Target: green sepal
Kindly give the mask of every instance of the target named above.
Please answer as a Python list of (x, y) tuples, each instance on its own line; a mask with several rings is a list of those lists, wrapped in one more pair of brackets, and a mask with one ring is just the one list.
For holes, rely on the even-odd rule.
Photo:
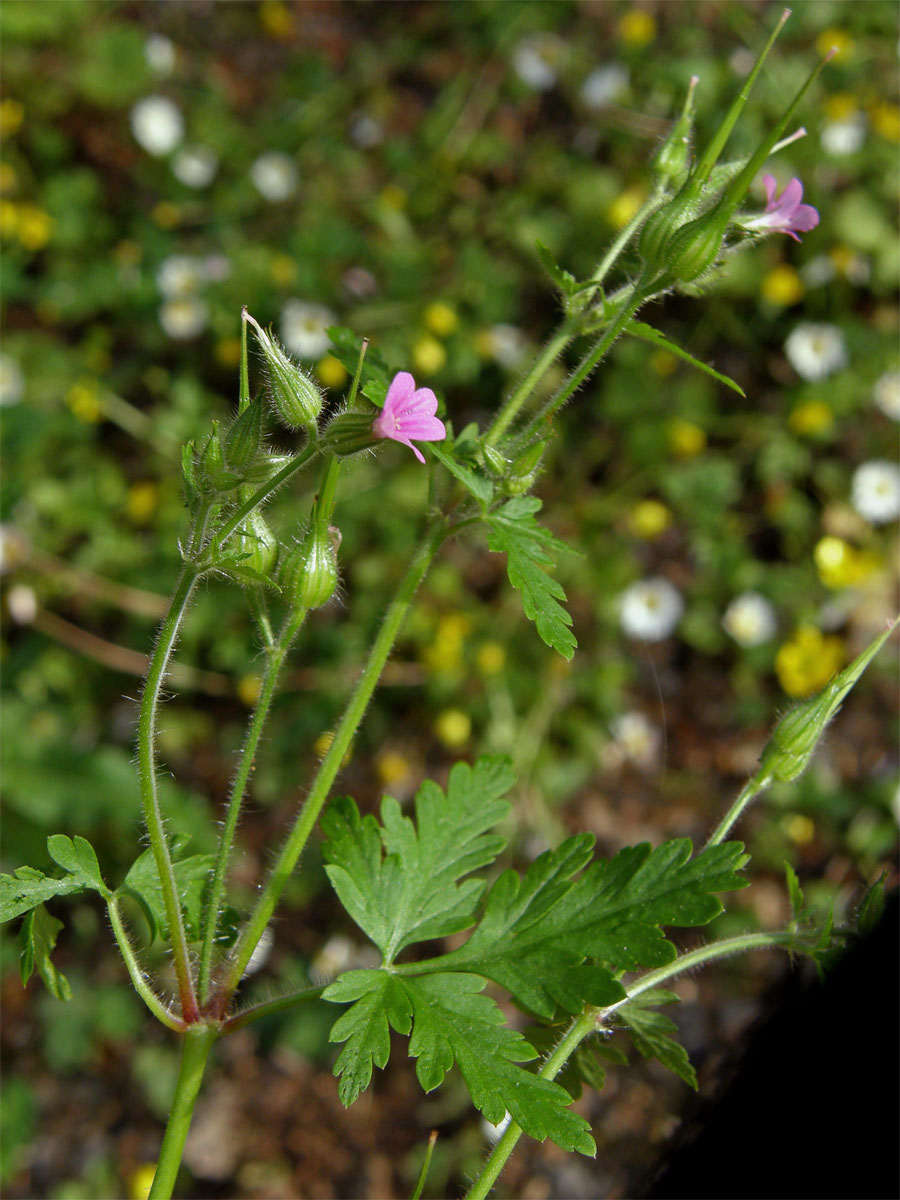
[(227, 466), (239, 472), (257, 457), (261, 445), (263, 428), (263, 408), (262, 401), (260, 397), (253, 401), (237, 416), (226, 437), (224, 448), (224, 458)]

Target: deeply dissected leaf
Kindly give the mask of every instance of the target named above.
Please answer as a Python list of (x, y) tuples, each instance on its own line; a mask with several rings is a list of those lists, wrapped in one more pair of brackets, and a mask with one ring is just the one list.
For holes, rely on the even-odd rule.
[[(179, 858), (190, 840), (186, 835), (176, 835), (171, 839), (170, 850), (186, 934), (189, 941), (199, 939), (204, 896), (210, 880), (214, 857), (211, 853)], [(152, 848), (142, 853), (131, 866), (119, 890), (119, 894), (129, 895), (139, 903), (148, 923), (151, 941), (157, 936), (168, 937), (168, 926), (162, 889)]]
[(697, 1089), (697, 1078), (684, 1047), (670, 1036), (678, 1027), (669, 1017), (656, 1011), (654, 1006), (678, 1001), (677, 995), (665, 989), (653, 989), (634, 998), (617, 1010), (617, 1015), (623, 1019), (639, 1052), (646, 1058), (654, 1058), (695, 1090)]
[(484, 475), (461, 462), (453, 454), (441, 449), (436, 443), (431, 443), (428, 448), (431, 453), (455, 476), (479, 502), (483, 506), (489, 505), (493, 497), (493, 483)]
[(23, 921), (19, 936), (20, 952), (20, 975), (24, 987), (36, 967), (46, 987), (57, 999), (68, 1001), (72, 996), (71, 988), (66, 978), (52, 963), (50, 956), (55, 947), (58, 935), (64, 924), (49, 913), (43, 905), (39, 904), (30, 911)]
[(535, 1059), (537, 1052), (519, 1033), (504, 1026), (503, 1014), (491, 999), (480, 994), (486, 981), (476, 976), (456, 973), (437, 974), (419, 978), (392, 976), (385, 971), (356, 971), (342, 977), (323, 992), (324, 999), (336, 1001), (354, 1000), (353, 1006), (336, 1021), (330, 1040), (347, 1042), (335, 1065), (335, 1073), (341, 1075), (340, 1094), (347, 1105), (368, 1085), (373, 1065), (384, 1066), (389, 1056), (389, 1025), (402, 1034), (410, 1033), (410, 1055), (417, 1059), (416, 1074), (426, 1093), (439, 1086), (454, 1062), (459, 1065), (474, 1104), (492, 1124), (500, 1123), (506, 1113), (530, 1135), (541, 1141), (549, 1137), (560, 1147), (591, 1155), (596, 1150), (586, 1121), (569, 1110), (570, 1095), (558, 1084), (540, 1078), (517, 1064)]
[(584, 865), (585, 835), (577, 835), (535, 861), (523, 878), (508, 870), (497, 880), (488, 897), (483, 918), (465, 945), (431, 964), (434, 970), (454, 969), (474, 971), (499, 983), (539, 1016), (551, 1017), (556, 1003), (575, 1013), (585, 1001), (602, 1007), (618, 1000), (625, 994), (608, 968), (584, 963), (589, 957), (610, 964), (613, 971), (663, 965), (675, 958), (675, 947), (665, 938), (660, 925), (693, 926), (707, 923), (723, 909), (714, 892), (744, 887), (747, 882), (735, 873), (747, 861), (740, 842), (710, 847), (693, 858), (689, 839), (672, 840), (652, 850), (648, 844), (624, 849), (611, 860), (594, 862), (571, 887), (564, 884)]
[(6, 874), (0, 875), (0, 923), (10, 920), (58, 895), (74, 894), (89, 888), (108, 896), (109, 892), (102, 879), (96, 854), (89, 842), (82, 837), (76, 836), (74, 841), (65, 835), (55, 834), (47, 838), (49, 856), (68, 873), (56, 879), (35, 868), (24, 866), (17, 869), (12, 875)]
[(560, 602), (566, 599), (562, 585), (542, 568), (553, 563), (549, 550), (570, 550), (567, 545), (536, 522), (534, 515), (541, 507), (541, 501), (534, 497), (520, 496), (512, 499), (487, 517), (489, 546), (492, 551), (506, 553), (508, 578), (513, 587), (521, 592), (524, 613), (533, 621), (542, 640), (568, 660), (572, 658), (577, 642), (571, 630), (572, 618)]
[(326, 870), (346, 909), (378, 947), (388, 963), (408, 944), (456, 932), (469, 926), (485, 882), (461, 877), (491, 862), (506, 843), (502, 836), (485, 832), (507, 815), (510, 805), (500, 797), (513, 785), (514, 776), (509, 759), (483, 757), (473, 767), (458, 762), (450, 772), (446, 794), (433, 781), (425, 781), (415, 797), (416, 822), (403, 815), (397, 802), (388, 796), (382, 801), (380, 826), (373, 816), (361, 817), (352, 799), (336, 800), (324, 818)]

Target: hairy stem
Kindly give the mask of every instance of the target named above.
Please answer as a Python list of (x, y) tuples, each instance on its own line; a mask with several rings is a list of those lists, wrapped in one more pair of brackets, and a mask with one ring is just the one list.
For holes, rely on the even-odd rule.
[(215, 1026), (200, 1024), (189, 1028), (184, 1035), (180, 1069), (154, 1178), (148, 1196), (148, 1200), (170, 1200), (175, 1184), (190, 1124), (209, 1053), (219, 1034)]
[(495, 445), (518, 414), (522, 406), (531, 395), (548, 369), (578, 333), (575, 327), (568, 321), (563, 323), (539, 354), (529, 371), (516, 387), (505, 403), (485, 435), (483, 440), (485, 445)]
[(110, 894), (106, 899), (112, 929), (133, 985), (153, 1015), (163, 1024), (174, 1031), (183, 1032), (185, 1028), (184, 1022), (172, 1013), (149, 985), (140, 967), (128, 934), (123, 922), (117, 896)]
[(270, 999), (249, 1005), (223, 1022), (222, 1027), (222, 1034), (227, 1035), (257, 1020), (319, 998), (327, 985), (321, 985), (290, 992)]
[(225, 885), (225, 879), (243, 799), (264, 725), (268, 717), (280, 674), (291, 647), (309, 610), (302, 609), (291, 613), (279, 638), (268, 654), (260, 694), (249, 722), (236, 773), (232, 784), (212, 881), (206, 904), (203, 927), (198, 986), (201, 1003), (205, 1003), (208, 996), (213, 949)]
[[(720, 958), (757, 949), (797, 945), (797, 934), (790, 931), (777, 931), (769, 933), (753, 933), (717, 941), (680, 956), (671, 963), (648, 973), (626, 986), (626, 996), (621, 1000), (604, 1008), (589, 1007), (573, 1019), (569, 1027), (538, 1073), (541, 1078), (554, 1080), (585, 1036), (602, 1027), (609, 1016), (627, 1002), (684, 972)], [(484, 1200), (506, 1164), (522, 1134), (522, 1128), (511, 1122), (488, 1158), (476, 1182), (466, 1194), (465, 1200)]]
[(760, 770), (745, 786), (741, 791), (706, 843), (705, 848), (721, 843), (738, 820), (751, 801), (771, 784), (773, 778), (767, 773)]
[(414, 557), (388, 609), (365, 666), (314, 779), (306, 799), (277, 857), (236, 947), (222, 989), (224, 999), (233, 993), (289, 879), (317, 821), (382, 673), (413, 598), (446, 534), (443, 520), (436, 520)]
[(163, 819), (159, 803), (155, 767), (155, 731), (158, 702), (168, 662), (198, 574), (195, 567), (186, 563), (177, 584), (150, 662), (141, 701), (138, 729), (138, 769), (143, 812), (159, 877), (171, 940), (174, 966), (179, 989), (183, 1018), (189, 1024), (197, 1019), (198, 1009), (190, 967), (188, 949), (172, 861), (165, 835)]

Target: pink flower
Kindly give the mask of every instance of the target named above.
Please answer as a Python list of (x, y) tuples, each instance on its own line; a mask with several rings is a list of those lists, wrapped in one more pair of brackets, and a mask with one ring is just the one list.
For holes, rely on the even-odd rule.
[(407, 372), (398, 372), (390, 384), (382, 411), (373, 423), (373, 433), (380, 438), (387, 438), (408, 445), (420, 462), (425, 463), (423, 455), (413, 444), (412, 439), (420, 441), (439, 441), (446, 438), (446, 430), (442, 421), (436, 417), (437, 400), (433, 391), (428, 388), (416, 388), (413, 376)]
[(763, 183), (766, 191), (767, 203), (764, 213), (739, 221), (744, 228), (766, 232), (782, 232), (800, 242), (797, 232), (809, 232), (819, 224), (819, 214), (815, 207), (801, 203), (803, 192), (803, 185), (799, 179), (793, 178), (785, 187), (780, 197), (776, 197), (776, 179), (768, 174), (763, 177)]

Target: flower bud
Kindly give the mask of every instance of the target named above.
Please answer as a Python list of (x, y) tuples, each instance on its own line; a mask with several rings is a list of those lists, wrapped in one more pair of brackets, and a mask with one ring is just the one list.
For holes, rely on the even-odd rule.
[(245, 555), (240, 564), (263, 576), (272, 576), (278, 559), (279, 549), (278, 540), (257, 509), (248, 515), (238, 533), (235, 544), (238, 554)]
[(665, 266), (667, 274), (681, 283), (690, 283), (702, 275), (714, 265), (722, 249), (731, 213), (731, 206), (721, 202), (710, 211), (682, 226), (678, 229), (665, 246)]
[(510, 464), (504, 455), (493, 446), (489, 445), (484, 445), (481, 447), (484, 460), (486, 465), (492, 474), (499, 476), (505, 475), (509, 468)]
[(642, 259), (653, 268), (662, 269), (667, 266), (666, 248), (677, 231), (696, 216), (697, 204), (695, 192), (685, 185), (677, 195), (661, 208), (652, 213), (641, 229), (637, 244), (638, 251)]
[(227, 435), (224, 448), (225, 461), (229, 467), (238, 469), (246, 467), (258, 454), (262, 437), (262, 401), (258, 399), (249, 404), (236, 418)]
[(278, 415), (289, 428), (300, 428), (315, 423), (322, 409), (323, 403), (322, 394), (311, 378), (291, 360), (275, 339), (269, 336), (245, 310), (243, 318), (252, 325), (266, 362), (268, 390), (271, 401)]
[(330, 528), (324, 528), (314, 525), (308, 531), (301, 542), (283, 562), (280, 573), (280, 583), (286, 594), (297, 608), (314, 608), (322, 606), (330, 599), (337, 585), (336, 539)]
[(351, 455), (372, 448), (378, 441), (373, 429), (373, 416), (378, 414), (373, 410), (369, 412), (352, 411), (341, 413), (334, 417), (327, 427), (323, 439), (324, 443), (332, 452), (340, 457)]

